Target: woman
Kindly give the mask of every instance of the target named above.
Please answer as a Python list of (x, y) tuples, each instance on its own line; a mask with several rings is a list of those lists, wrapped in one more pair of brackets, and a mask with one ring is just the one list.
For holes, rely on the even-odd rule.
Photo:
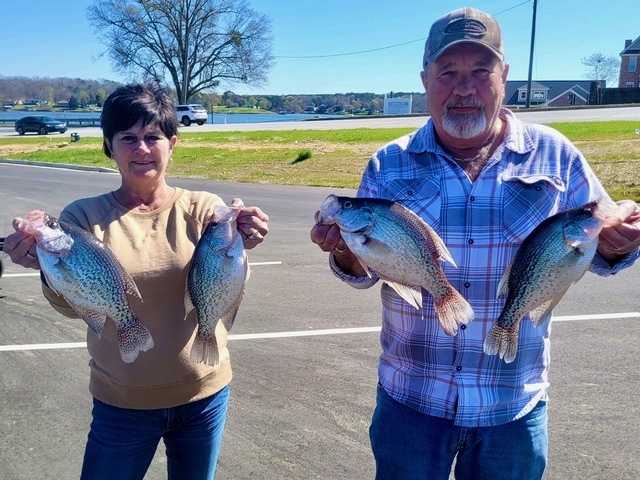
[[(215, 205), (224, 203), (217, 195), (206, 192), (193, 192), (171, 186), (166, 182), (166, 170), (177, 141), (178, 123), (172, 99), (155, 83), (121, 86), (105, 102), (101, 119), (104, 153), (115, 161), (121, 174), (121, 185), (117, 190), (95, 197), (74, 201), (63, 210), (59, 219), (90, 231), (107, 244), (136, 282), (144, 302), (131, 301), (134, 311), (151, 332), (156, 347), (142, 354), (132, 363), (126, 364), (120, 359), (114, 323), (107, 321), (100, 339), (89, 329), (87, 336), (88, 349), (91, 356), (90, 391), (94, 398), (93, 419), (87, 441), (81, 479), (143, 479), (162, 437), (166, 445), (169, 479), (213, 479), (222, 439), (232, 376), (227, 347), (227, 332), (220, 321), (216, 329), (220, 361), (214, 365), (191, 362), (190, 353), (197, 325), (194, 311), (184, 320), (184, 296), (187, 265)], [(240, 199), (234, 199), (232, 205), (241, 207), (236, 225), (248, 248), (256, 247), (268, 232), (268, 217), (258, 207), (244, 207)], [(14, 263), (39, 270), (34, 239), (19, 231), (6, 238), (4, 249)], [(70, 306), (43, 282), (43, 292), (53, 307), (63, 315), (78, 318)]]

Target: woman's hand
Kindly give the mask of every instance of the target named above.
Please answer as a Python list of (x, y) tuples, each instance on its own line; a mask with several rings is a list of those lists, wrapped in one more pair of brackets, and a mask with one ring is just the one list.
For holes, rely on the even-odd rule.
[(27, 268), (40, 269), (39, 261), (37, 257), (36, 244), (35, 238), (31, 235), (26, 234), (17, 228), (22, 219), (16, 217), (13, 221), (13, 227), (16, 231), (5, 238), (3, 248), (4, 252), (8, 255), (12, 262)]
[(236, 222), (238, 231), (242, 237), (246, 249), (251, 249), (263, 242), (264, 238), (269, 232), (268, 226), (269, 218), (259, 207), (245, 207), (243, 201), (239, 198), (234, 198), (230, 206), (239, 208), (240, 210)]

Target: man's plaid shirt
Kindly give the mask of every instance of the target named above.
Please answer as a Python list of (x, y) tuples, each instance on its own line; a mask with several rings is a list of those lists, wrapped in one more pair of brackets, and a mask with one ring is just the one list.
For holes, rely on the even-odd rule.
[[(463, 171), (437, 143), (431, 121), (417, 131), (385, 145), (369, 160), (356, 195), (363, 197), (381, 197), (401, 203), (421, 216), (444, 240), (457, 266), (443, 265), (449, 281), (469, 301), (475, 312), (475, 319), (451, 338), (442, 331), (435, 316), (432, 297), (423, 290), (423, 309), (419, 311), (404, 301), (387, 284), (381, 287), (382, 312), (381, 353), (378, 370), (380, 383), (394, 399), (427, 414), (454, 420), (457, 425), (473, 427), (497, 425), (517, 419), (528, 413), (538, 401), (546, 399), (550, 358), (550, 317), (535, 329), (527, 316), (521, 322), (517, 355), (513, 363), (507, 364), (498, 357), (483, 354), (483, 341), (502, 309), (506, 296), (496, 298), (498, 283), (521, 242), (544, 219), (560, 211), (580, 206), (606, 193), (582, 155), (563, 135), (545, 126), (524, 124), (504, 108), (499, 115), (509, 123), (505, 138), (475, 182), (471, 183)], [(597, 255), (589, 270), (599, 275), (609, 275), (631, 265), (639, 255), (636, 251), (612, 267)], [(338, 277), (357, 288), (369, 288), (378, 278), (352, 277), (340, 271), (331, 257), (331, 268)]]

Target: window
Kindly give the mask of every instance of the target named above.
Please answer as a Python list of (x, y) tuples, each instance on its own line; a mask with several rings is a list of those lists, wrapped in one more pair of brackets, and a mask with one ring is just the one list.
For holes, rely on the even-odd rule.
[(522, 100), (526, 100), (526, 96), (527, 92), (526, 90), (521, 90), (519, 95), (519, 99)]
[(634, 86), (634, 82), (631, 82), (627, 81), (625, 85), (626, 88), (633, 88)]
[(629, 58), (629, 62), (628, 71), (631, 72), (635, 72), (637, 68), (637, 63), (638, 57), (631, 57)]

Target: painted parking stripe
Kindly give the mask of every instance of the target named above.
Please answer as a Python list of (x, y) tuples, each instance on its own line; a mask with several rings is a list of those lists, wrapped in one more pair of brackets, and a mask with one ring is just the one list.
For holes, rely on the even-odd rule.
[[(29, 277), (38, 277), (40, 276), (39, 272), (32, 272), (30, 273), (22, 273), (4, 274), (1, 278), (8, 278)], [(281, 265), (283, 261), (266, 261), (264, 262), (249, 262), (249, 266), (256, 266), (277, 265)]]
[[(333, 329), (280, 332), (249, 334), (230, 334), (228, 340), (248, 340), (312, 336), (329, 335), (336, 335), (358, 333), (372, 333), (381, 331), (381, 327), (364, 327)], [(87, 346), (85, 342), (77, 342), (73, 343), (39, 344), (11, 345), (0, 345), (0, 352), (7, 351), (19, 351), (36, 350), (59, 349), (84, 348)], [(554, 317), (554, 321), (572, 321), (605, 320), (632, 318), (636, 318), (640, 319), (640, 312), (625, 312), (621, 313), (563, 316)]]

